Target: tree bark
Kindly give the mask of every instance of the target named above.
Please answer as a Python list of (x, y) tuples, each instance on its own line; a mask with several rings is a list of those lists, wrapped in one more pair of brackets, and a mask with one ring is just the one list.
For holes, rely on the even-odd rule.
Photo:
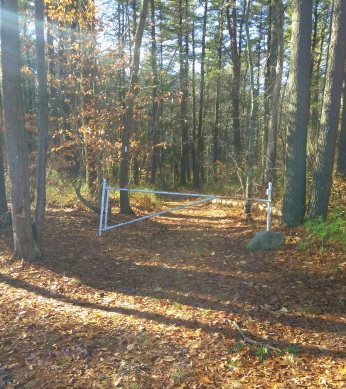
[[(130, 161), (129, 157), (130, 147), (130, 137), (133, 126), (134, 119), (133, 117), (135, 101), (138, 91), (138, 76), (139, 70), (140, 52), (147, 13), (149, 0), (143, 0), (140, 15), (140, 19), (138, 24), (134, 41), (133, 58), (131, 65), (131, 83), (129, 91), (126, 98), (126, 105), (122, 138), (121, 164), (120, 179), (120, 187), (123, 188), (127, 187), (129, 180), (129, 165)], [(120, 213), (125, 214), (133, 214), (129, 200), (129, 193), (126, 191), (120, 191)]]
[(208, 1), (205, 1), (204, 5), (202, 38), (201, 67), (200, 93), (199, 102), (199, 110), (197, 132), (197, 140), (196, 157), (194, 175), (194, 184), (196, 187), (200, 187), (200, 174), (202, 170), (203, 158), (203, 115), (204, 109), (205, 71), (205, 53), (206, 31), (207, 17), (208, 5)]
[(3, 227), (11, 223), (11, 216), (9, 210), (7, 201), (6, 186), (5, 177), (4, 154), (4, 150), (5, 144), (4, 146), (3, 125), (3, 117), (2, 113), (3, 111), (2, 98), (2, 94), (0, 90), (0, 227)]
[(282, 220), (284, 224), (291, 226), (299, 225), (302, 222), (305, 210), (306, 192), (306, 156), (307, 132), (309, 105), (310, 70), (312, 15), (312, 0), (294, 0), (292, 4), (293, 10), (292, 23), (291, 51), (289, 85), (288, 126), (287, 131), (285, 171), (285, 182), (282, 215)]
[(180, 90), (181, 95), (180, 98), (180, 118), (181, 140), (181, 154), (180, 177), (180, 185), (185, 185), (187, 181), (187, 175), (189, 160), (189, 140), (188, 131), (189, 127), (188, 114), (188, 87), (189, 83), (188, 76), (188, 63), (189, 65), (188, 56), (188, 18), (187, 1), (183, 6), (183, 0), (179, 0), (179, 34), (178, 38), (180, 70), (179, 74)]
[(219, 23), (217, 35), (217, 48), (216, 46), (217, 54), (217, 73), (216, 86), (215, 109), (215, 113), (213, 131), (213, 163), (214, 177), (216, 177), (215, 172), (216, 164), (219, 159), (219, 139), (220, 105), (221, 83), (222, 58), (222, 54), (223, 36), (222, 32), (223, 30), (223, 16), (222, 7), (219, 11), (218, 22)]
[(34, 226), (35, 236), (38, 248), (41, 249), (42, 234), (44, 225), (46, 202), (46, 165), (48, 142), (48, 130), (49, 126), (48, 111), (48, 88), (45, 50), (44, 27), (44, 0), (35, 0), (35, 21), (36, 43), (37, 68), (38, 86), (38, 156), (36, 174), (37, 174), (36, 189), (36, 198), (35, 221)]
[[(247, 47), (250, 78), (250, 96), (251, 102), (250, 117), (248, 149), (248, 161), (246, 181), (246, 198), (249, 199), (252, 197), (253, 187), (253, 171), (255, 156), (255, 135), (257, 122), (256, 118), (257, 108), (257, 92), (255, 89), (254, 78), (254, 74), (252, 52), (252, 47), (250, 39), (249, 24), (249, 15), (251, 0), (247, 0), (247, 4), (245, 18), (245, 24)], [(246, 215), (249, 216), (251, 215), (251, 201), (247, 200), (245, 204), (245, 208), (244, 210)]]
[(267, 144), (266, 157), (266, 166), (265, 183), (267, 187), (269, 182), (274, 182), (276, 178), (277, 142), (277, 137), (279, 121), (281, 84), (283, 65), (283, 11), (282, 0), (274, 0), (272, 7), (271, 30), (270, 62), (269, 77), (269, 84), (273, 86), (269, 95), (270, 103), (270, 109)]
[(313, 178), (309, 207), (309, 218), (314, 219), (320, 216), (325, 219), (327, 215), (332, 182), (336, 140), (339, 121), (340, 107), (346, 55), (346, 42), (345, 38), (346, 24), (346, 0), (334, 0), (333, 7), (332, 27), (330, 43), (328, 54), (328, 60), (320, 126), (319, 136), (317, 144), (315, 168)]
[(342, 119), (341, 123), (341, 127), (339, 143), (338, 152), (337, 169), (338, 173), (340, 173), (343, 178), (346, 179), (346, 67), (345, 65), (344, 78), (343, 103)]
[(33, 231), (31, 223), (31, 212), (29, 178), (28, 170), (27, 149), (24, 125), (24, 115), (20, 68), (20, 48), (18, 14), (18, 3), (14, 0), (3, 0), (1, 6), (1, 42), (2, 84), (3, 108), (6, 148), (11, 186), (11, 192), (12, 223), (14, 243), (14, 257), (21, 258), (27, 260), (34, 260), (39, 254), (36, 248)]
[[(155, 0), (151, 0), (151, 59), (152, 81), (152, 93), (151, 130), (150, 136), (151, 142), (151, 152), (150, 159), (151, 163), (148, 167), (151, 169), (150, 176), (150, 182), (154, 185), (156, 178), (157, 167), (159, 163), (160, 152), (160, 148), (161, 147), (157, 146), (159, 137), (159, 110), (158, 91), (159, 83), (158, 79), (157, 60), (157, 53), (155, 15)], [(147, 173), (149, 175), (149, 168)]]
[(231, 40), (232, 65), (233, 69), (232, 92), (232, 109), (233, 131), (233, 141), (235, 153), (238, 160), (240, 156), (242, 151), (240, 121), (240, 54), (240, 50), (238, 50), (237, 33), (237, 14), (235, 2), (236, 1), (232, 0), (231, 4), (232, 6), (232, 11), (230, 14), (230, 4), (227, 8), (227, 24), (229, 33)]

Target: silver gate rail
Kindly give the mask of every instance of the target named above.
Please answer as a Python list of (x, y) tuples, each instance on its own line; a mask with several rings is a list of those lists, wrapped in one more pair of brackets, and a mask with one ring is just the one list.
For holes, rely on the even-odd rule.
[[(267, 209), (267, 221), (266, 228), (268, 232), (270, 230), (271, 216), (272, 187), (272, 183), (269, 183), (266, 193), (269, 199), (255, 199), (237, 198), (229, 196), (219, 196), (203, 194), (188, 193), (146, 190), (126, 188), (108, 187), (105, 177), (103, 180), (99, 227), (98, 235), (101, 237), (102, 231), (106, 231), (111, 229), (120, 227), (164, 214), (216, 199), (235, 199), (245, 201), (249, 201), (264, 202), (268, 204)], [(108, 226), (108, 220), (109, 198), (110, 191), (122, 191), (142, 193), (147, 193), (163, 195), (168, 195), (201, 198), (200, 200), (195, 201), (179, 206), (134, 219), (110, 226)]]

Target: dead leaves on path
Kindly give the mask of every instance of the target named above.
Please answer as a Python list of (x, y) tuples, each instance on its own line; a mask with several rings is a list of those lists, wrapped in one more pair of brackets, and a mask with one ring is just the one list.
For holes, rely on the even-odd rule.
[[(44, 260), (36, 263), (10, 262), (10, 253), (6, 251), (7, 237), (3, 235), (0, 277), (0, 388), (197, 388), (248, 388), (345, 387), (346, 367), (345, 267), (333, 272), (333, 259), (345, 255), (339, 251), (323, 262), (316, 252), (298, 250), (293, 240), (285, 248), (277, 252), (246, 253), (244, 247), (254, 231), (261, 229), (264, 221), (246, 223), (236, 211), (212, 205), (187, 209), (180, 212), (105, 233), (101, 239), (97, 237), (97, 218), (77, 210), (66, 213), (51, 209), (48, 219)], [(245, 337), (233, 326), (236, 321)], [(265, 345), (275, 344), (276, 351)]]

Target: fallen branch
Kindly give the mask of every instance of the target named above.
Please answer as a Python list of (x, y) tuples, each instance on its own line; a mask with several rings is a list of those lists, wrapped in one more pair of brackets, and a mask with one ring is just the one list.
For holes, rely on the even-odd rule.
[(257, 341), (250, 338), (244, 334), (244, 333), (236, 322), (234, 320), (233, 324), (238, 331), (242, 337), (245, 343), (253, 344), (258, 346), (265, 347), (273, 351), (279, 352), (283, 351), (277, 347), (273, 346), (273, 344), (279, 344), (281, 343), (273, 342), (267, 342)]

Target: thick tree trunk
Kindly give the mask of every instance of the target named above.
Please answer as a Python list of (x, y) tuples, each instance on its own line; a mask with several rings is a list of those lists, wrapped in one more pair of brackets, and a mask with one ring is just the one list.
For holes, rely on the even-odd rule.
[(6, 189), (5, 175), (4, 156), (4, 150), (5, 144), (4, 146), (3, 125), (3, 117), (2, 113), (3, 111), (2, 98), (2, 94), (0, 91), (0, 227), (3, 227), (11, 223), (11, 216), (8, 207)]
[(290, 226), (294, 226), (301, 223), (305, 212), (306, 190), (306, 158), (307, 130), (309, 106), (310, 66), (311, 37), (312, 21), (312, 0), (294, 0), (292, 4), (293, 8), (292, 23), (291, 54), (290, 65), (289, 88), (288, 122), (286, 152), (286, 161), (285, 184), (282, 215), (282, 219), (283, 223)]
[(4, 155), (3, 151), (4, 145), (2, 129), (1, 128), (0, 137), (0, 226), (1, 228), (11, 223), (11, 215), (8, 208), (6, 191), (5, 174), (4, 159)]
[(49, 124), (48, 113), (48, 93), (47, 76), (45, 52), (44, 25), (44, 0), (35, 0), (35, 19), (36, 41), (37, 68), (38, 84), (38, 129), (39, 133), (38, 138), (38, 147), (37, 176), (36, 187), (37, 185), (37, 193), (35, 215), (35, 221), (34, 226), (35, 236), (38, 248), (41, 248), (42, 235), (45, 217), (46, 197), (46, 163), (48, 143), (48, 128)]
[(338, 173), (340, 173), (345, 180), (346, 178), (346, 67), (345, 65), (344, 79), (343, 102), (343, 109), (342, 113), (341, 130), (340, 135), (338, 152), (337, 169)]
[(319, 135), (317, 146), (315, 168), (313, 175), (313, 179), (309, 207), (309, 218), (314, 219), (321, 216), (325, 219), (327, 215), (330, 194), (332, 183), (335, 149), (339, 119), (340, 107), (346, 55), (346, 42), (345, 38), (346, 24), (346, 0), (334, 0), (333, 5), (332, 27), (328, 58), (326, 78)]
[(318, 137), (320, 116), (322, 105), (324, 81), (324, 77), (321, 77), (321, 72), (325, 72), (320, 69), (324, 66), (325, 48), (327, 46), (330, 35), (330, 22), (331, 4), (322, 0), (314, 0), (313, 5), (313, 25), (311, 59), (311, 75), (310, 118), (307, 149), (307, 171), (312, 171), (314, 166), (315, 151)]
[(1, 38), (2, 88), (4, 121), (6, 148), (8, 163), (11, 185), (11, 198), (12, 220), (14, 243), (14, 256), (20, 258), (27, 260), (33, 260), (40, 254), (36, 249), (33, 231), (31, 223), (31, 212), (29, 179), (27, 157), (27, 150), (24, 126), (24, 117), (20, 70), (20, 47), (18, 17), (18, 3), (14, 0), (3, 0), (1, 6)]
[[(133, 117), (135, 101), (138, 91), (138, 77), (141, 45), (147, 14), (149, 0), (143, 0), (139, 21), (136, 33), (133, 54), (133, 60), (131, 64), (131, 82), (130, 89), (127, 95), (124, 122), (124, 126), (122, 136), (121, 168), (120, 175), (120, 187), (123, 188), (127, 187), (129, 180), (129, 165), (130, 161), (129, 157), (130, 145), (130, 137), (133, 126), (134, 117)], [(130, 205), (129, 198), (129, 193), (126, 191), (121, 191), (120, 196), (120, 212), (124, 214), (132, 214), (133, 212)]]

